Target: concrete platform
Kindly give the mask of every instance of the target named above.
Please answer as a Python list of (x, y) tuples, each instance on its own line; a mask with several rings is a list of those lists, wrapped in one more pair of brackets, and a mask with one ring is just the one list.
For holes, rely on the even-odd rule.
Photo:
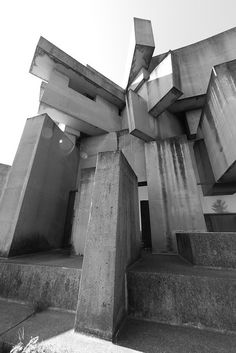
[(131, 317), (135, 318), (139, 318), (176, 325), (203, 328), (211, 328), (220, 331), (236, 331), (236, 270), (220, 270), (197, 267), (193, 266), (177, 256), (159, 255), (148, 255), (132, 266), (129, 270), (127, 276), (128, 287), (129, 309)]
[(46, 307), (53, 307), (68, 310), (76, 310), (81, 272), (82, 264), (82, 257), (78, 256), (71, 256), (67, 253), (63, 251), (55, 251), (51, 252), (33, 254), (7, 259), (0, 259), (0, 297), (10, 299), (16, 300), (35, 305), (42, 305)]
[(195, 265), (224, 268), (236, 268), (236, 233), (230, 232), (207, 232), (201, 233), (188, 232), (184, 233), (177, 233), (176, 235), (179, 254), (188, 261)]
[[(221, 334), (197, 329), (183, 328), (137, 320), (128, 319), (119, 334), (115, 343), (76, 333), (73, 331), (74, 317), (73, 313), (49, 310), (32, 315), (32, 310), (25, 305), (0, 300), (0, 353), (4, 352), (18, 342), (18, 337), (19, 331), (24, 332), (24, 343), (29, 342), (30, 338), (38, 336), (41, 346), (51, 348), (52, 352), (63, 353), (67, 352), (74, 353), (155, 353), (223, 353), (234, 353), (236, 344), (236, 335)], [(14, 327), (7, 331), (10, 327)]]

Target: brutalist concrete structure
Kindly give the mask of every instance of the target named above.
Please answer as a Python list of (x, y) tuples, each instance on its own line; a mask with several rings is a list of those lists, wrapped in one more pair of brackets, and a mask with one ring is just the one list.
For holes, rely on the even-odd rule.
[(75, 331), (93, 335), (112, 341), (127, 316), (176, 325), (184, 325), (236, 332), (236, 272), (236, 233), (207, 232), (201, 201), (203, 195), (225, 195), (236, 193), (236, 28), (191, 45), (153, 57), (155, 42), (150, 21), (134, 18), (134, 44), (127, 81), (127, 88), (123, 89), (91, 67), (83, 65), (44, 38), (39, 39), (29, 72), (42, 80), (38, 115), (27, 121), (12, 167), (1, 165), (0, 194), (0, 296), (27, 302), (35, 300), (46, 301), (49, 306), (75, 311)]

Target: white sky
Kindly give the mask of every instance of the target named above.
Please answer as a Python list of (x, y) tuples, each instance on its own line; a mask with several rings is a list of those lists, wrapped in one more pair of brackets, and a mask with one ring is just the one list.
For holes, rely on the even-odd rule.
[(36, 45), (41, 35), (84, 64), (89, 64), (115, 82), (122, 85), (128, 51), (129, 39), (134, 17), (150, 19), (152, 22), (156, 46), (155, 54), (186, 45), (236, 26), (236, 0), (109, 0), (42, 0), (38, 1), (28, 0), (3, 0), (0, 9), (0, 35), (1, 53), (0, 57), (1, 71), (1, 93), (0, 163), (12, 164), (13, 160), (26, 119), (37, 114), (40, 80), (28, 73)]

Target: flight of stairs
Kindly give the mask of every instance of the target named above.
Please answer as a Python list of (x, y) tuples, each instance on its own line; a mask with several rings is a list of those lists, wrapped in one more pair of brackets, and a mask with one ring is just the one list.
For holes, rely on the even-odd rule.
[(146, 254), (136, 263), (129, 268), (127, 275), (129, 314), (130, 318), (139, 319), (174, 325), (209, 329), (224, 332), (236, 332), (236, 233), (181, 233), (177, 233), (178, 255), (160, 255)]

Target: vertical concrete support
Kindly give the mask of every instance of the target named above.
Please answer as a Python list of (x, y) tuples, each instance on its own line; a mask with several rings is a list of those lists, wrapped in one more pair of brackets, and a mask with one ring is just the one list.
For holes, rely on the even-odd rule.
[(72, 243), (73, 249), (75, 253), (80, 255), (84, 255), (84, 252), (86, 236), (88, 226), (91, 207), (91, 203), (94, 179), (95, 168), (90, 168), (81, 170), (81, 175), (79, 189), (78, 201), (75, 213), (76, 214), (74, 224), (72, 238)]
[(206, 230), (205, 224), (192, 163), (188, 143), (185, 136), (171, 138), (154, 142), (146, 143), (145, 146), (147, 173), (148, 192), (153, 252), (160, 253), (177, 251), (175, 233), (178, 230)]
[(47, 115), (45, 114), (27, 120), (19, 146), (5, 186), (0, 205), (0, 256), (11, 256), (24, 253), (61, 247), (63, 241), (65, 220), (69, 193), (75, 186), (78, 161), (78, 152), (73, 144)]
[(125, 275), (127, 264), (133, 261), (137, 258), (139, 251), (139, 232), (137, 179), (133, 171), (120, 150), (115, 152), (109, 152), (99, 153), (98, 156), (94, 182), (91, 213), (88, 227), (79, 294), (75, 326), (75, 330), (81, 332), (97, 336), (108, 340), (112, 339), (118, 327), (126, 312)]

